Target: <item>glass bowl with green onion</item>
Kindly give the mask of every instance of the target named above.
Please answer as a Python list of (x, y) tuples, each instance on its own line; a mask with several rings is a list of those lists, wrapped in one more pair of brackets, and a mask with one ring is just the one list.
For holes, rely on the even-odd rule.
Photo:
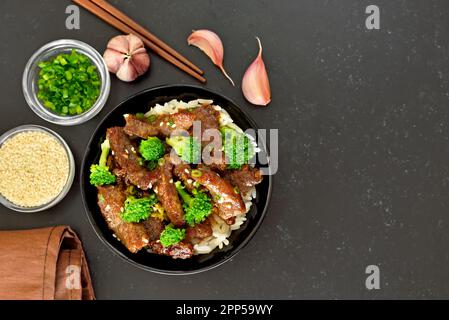
[(31, 109), (40, 117), (49, 122), (66, 126), (81, 124), (91, 119), (99, 113), (106, 103), (110, 90), (110, 78), (108, 69), (100, 53), (86, 43), (76, 40), (62, 39), (47, 44), (38, 50), (30, 59), (25, 68), (22, 83), (25, 98)]

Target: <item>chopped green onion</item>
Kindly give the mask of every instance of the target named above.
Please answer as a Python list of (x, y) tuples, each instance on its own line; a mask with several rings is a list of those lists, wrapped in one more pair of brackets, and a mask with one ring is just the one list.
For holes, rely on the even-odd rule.
[(40, 72), (37, 85), (39, 89), (37, 96), (46, 108), (60, 115), (78, 115), (90, 109), (95, 103), (100, 95), (101, 81), (95, 65), (84, 55), (72, 49), (71, 53), (61, 54), (49, 60), (39, 63)]
[(157, 116), (153, 114), (154, 115), (150, 115), (148, 118), (147, 116), (147, 121), (151, 123), (152, 122), (154, 122), (157, 118)]
[(192, 177), (197, 178), (201, 177), (202, 176), (202, 172), (200, 170), (194, 169), (191, 173)]

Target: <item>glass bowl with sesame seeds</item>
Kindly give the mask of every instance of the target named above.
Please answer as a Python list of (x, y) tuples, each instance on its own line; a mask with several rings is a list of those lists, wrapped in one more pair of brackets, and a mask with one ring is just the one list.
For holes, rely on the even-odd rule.
[(0, 203), (11, 210), (28, 213), (43, 211), (52, 207), (61, 201), (69, 191), (74, 179), (75, 169), (75, 163), (71, 150), (63, 138), (53, 131), (45, 127), (34, 125), (23, 125), (10, 130), (0, 136)]

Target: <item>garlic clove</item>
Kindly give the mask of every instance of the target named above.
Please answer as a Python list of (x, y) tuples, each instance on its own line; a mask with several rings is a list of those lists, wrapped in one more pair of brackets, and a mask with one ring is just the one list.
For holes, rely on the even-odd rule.
[(130, 54), (136, 53), (140, 49), (144, 49), (144, 45), (141, 39), (138, 37), (132, 34), (130, 34), (126, 36), (128, 41), (128, 52), (132, 53)]
[(104, 54), (103, 57), (110, 72), (113, 73), (117, 73), (122, 64), (123, 64), (125, 57), (123, 54), (117, 51), (111, 49), (107, 49)]
[(245, 97), (249, 102), (255, 105), (263, 106), (267, 106), (271, 101), (271, 91), (268, 76), (264, 62), (262, 58), (262, 46), (259, 38), (256, 36), (259, 46), (259, 53), (257, 57), (248, 68), (244, 75), (242, 82), (242, 90)]
[(108, 45), (103, 57), (111, 73), (115, 73), (120, 80), (127, 82), (133, 81), (139, 76), (144, 74), (148, 69), (150, 65), (150, 59), (148, 54), (141, 39), (133, 34), (125, 35), (115, 37), (109, 41)]
[(193, 32), (188, 38), (188, 44), (192, 45), (197, 47), (204, 52), (221, 71), (234, 87), (234, 83), (232, 79), (227, 73), (223, 67), (224, 51), (223, 45), (221, 40), (217, 34), (209, 30), (202, 29)]
[(114, 37), (110, 40), (107, 46), (108, 49), (114, 50), (124, 54), (129, 53), (129, 45), (128, 36), (122, 35)]
[(149, 68), (150, 64), (150, 60), (148, 54), (147, 55), (145, 51), (144, 53), (134, 53), (130, 59), (130, 61), (134, 67), (138, 76), (140, 76), (144, 74)]
[(135, 80), (138, 76), (138, 75), (135, 68), (129, 59), (126, 59), (122, 65), (120, 67), (116, 74), (117, 78), (125, 82), (130, 82)]

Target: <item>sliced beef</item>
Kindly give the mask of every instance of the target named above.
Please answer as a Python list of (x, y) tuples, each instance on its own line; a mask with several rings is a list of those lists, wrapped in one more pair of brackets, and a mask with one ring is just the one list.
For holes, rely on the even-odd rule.
[(214, 109), (212, 105), (206, 105), (208, 106), (204, 106), (196, 108), (191, 111), (194, 115), (195, 116), (195, 120), (201, 121), (202, 126), (207, 129), (219, 129), (219, 121), (220, 113), (216, 110)]
[(240, 170), (232, 170), (225, 172), (225, 178), (229, 180), (232, 185), (236, 186), (241, 193), (244, 194), (248, 193), (251, 189), (253, 187), (258, 184), (262, 182), (263, 178), (262, 173), (260, 169), (254, 168), (248, 165), (244, 165)]
[(121, 218), (121, 213), (126, 198), (125, 189), (122, 185), (109, 185), (111, 186), (98, 187), (98, 204), (102, 214), (109, 227), (114, 233), (119, 240), (123, 243), (130, 252), (135, 253), (149, 244), (149, 237), (143, 224), (131, 223), (124, 222)]
[(211, 137), (204, 135), (205, 131), (211, 129), (215, 130), (218, 136), (220, 136), (219, 129), (219, 112), (214, 109), (211, 105), (204, 106), (194, 109), (191, 111), (195, 118), (195, 119), (201, 127), (200, 133), (203, 147), (209, 144), (213, 140)]
[(125, 133), (132, 136), (136, 136), (145, 139), (151, 136), (157, 136), (159, 133), (159, 129), (154, 122), (154, 124), (150, 123), (143, 119), (139, 119), (134, 115), (126, 115), (125, 118), (126, 122), (126, 126), (124, 128)]
[(182, 110), (172, 115), (161, 115), (151, 122), (146, 119), (139, 119), (133, 115), (128, 115), (125, 117), (126, 123), (124, 130), (128, 135), (135, 136), (146, 139), (151, 136), (169, 136), (177, 130), (189, 130), (192, 126), (196, 116), (190, 111), (186, 110)]
[(152, 252), (157, 254), (169, 256), (175, 259), (187, 259), (192, 257), (193, 255), (193, 246), (190, 244), (185, 243), (181, 242), (177, 244), (173, 245), (169, 247), (165, 247), (158, 241), (152, 241), (149, 246)]
[(210, 169), (216, 171), (220, 173), (225, 172), (227, 168), (226, 159), (224, 154), (222, 151), (220, 159), (217, 157), (211, 158), (211, 163), (205, 163)]
[(187, 190), (191, 192), (195, 189), (203, 192), (207, 192), (207, 189), (204, 187), (195, 182), (195, 180), (191, 177), (192, 169), (190, 165), (183, 162), (176, 162), (173, 169), (173, 173), (183, 184)]
[(172, 173), (173, 165), (170, 161), (170, 156), (166, 155), (163, 160), (165, 160), (163, 165), (159, 167), (160, 175), (160, 180), (158, 180), (154, 188), (154, 190), (158, 198), (162, 205), (165, 209), (168, 217), (171, 222), (176, 226), (182, 226), (184, 223), (184, 214), (178, 194), (174, 184), (173, 177)]
[(150, 241), (154, 241), (158, 240), (165, 227), (165, 226), (161, 220), (157, 218), (151, 217), (150, 218), (144, 221), (143, 224), (148, 234), (149, 238)]
[[(219, 113), (211, 105), (188, 110), (181, 110), (173, 114), (165, 114), (157, 117), (153, 121), (138, 118), (134, 115), (126, 115), (125, 119), (126, 121), (125, 132), (129, 135), (146, 139), (151, 136), (169, 136), (174, 132), (178, 130), (185, 130), (187, 131), (192, 128), (194, 121), (199, 121), (201, 128), (200, 132), (202, 137), (205, 130), (210, 129), (219, 130)], [(206, 139), (206, 141), (203, 141), (203, 146), (208, 144), (210, 139)]]
[(109, 169), (111, 172), (116, 168), (116, 164), (113, 156), (111, 155), (110, 154), (107, 158), (107, 164), (106, 164)]
[(115, 161), (115, 162), (121, 168), (113, 172), (122, 177), (132, 184), (143, 190), (147, 190), (151, 188), (154, 183), (158, 180), (160, 175), (158, 170), (153, 170), (151, 171), (139, 164), (139, 157), (137, 153), (137, 147), (124, 132), (123, 128), (119, 127), (115, 127), (107, 129), (107, 139), (109, 140)]
[(203, 165), (199, 165), (198, 168), (201, 172), (200, 177), (193, 177), (198, 183), (206, 188), (210, 193), (216, 206), (219, 210), (219, 216), (225, 220), (227, 220), (237, 215), (242, 214), (247, 210), (240, 194), (236, 193), (230, 182), (220, 177), (218, 173), (212, 171)]
[(191, 243), (196, 243), (200, 240), (204, 239), (211, 236), (213, 232), (212, 229), (209, 219), (206, 219), (205, 221), (192, 227), (188, 227), (186, 230), (186, 241), (190, 242)]
[(181, 164), (174, 165), (173, 174), (181, 181), (188, 191), (191, 191), (196, 188), (194, 186), (194, 181), (192, 177), (191, 178), (191, 173), (192, 169), (190, 165), (185, 163), (179, 163)]

